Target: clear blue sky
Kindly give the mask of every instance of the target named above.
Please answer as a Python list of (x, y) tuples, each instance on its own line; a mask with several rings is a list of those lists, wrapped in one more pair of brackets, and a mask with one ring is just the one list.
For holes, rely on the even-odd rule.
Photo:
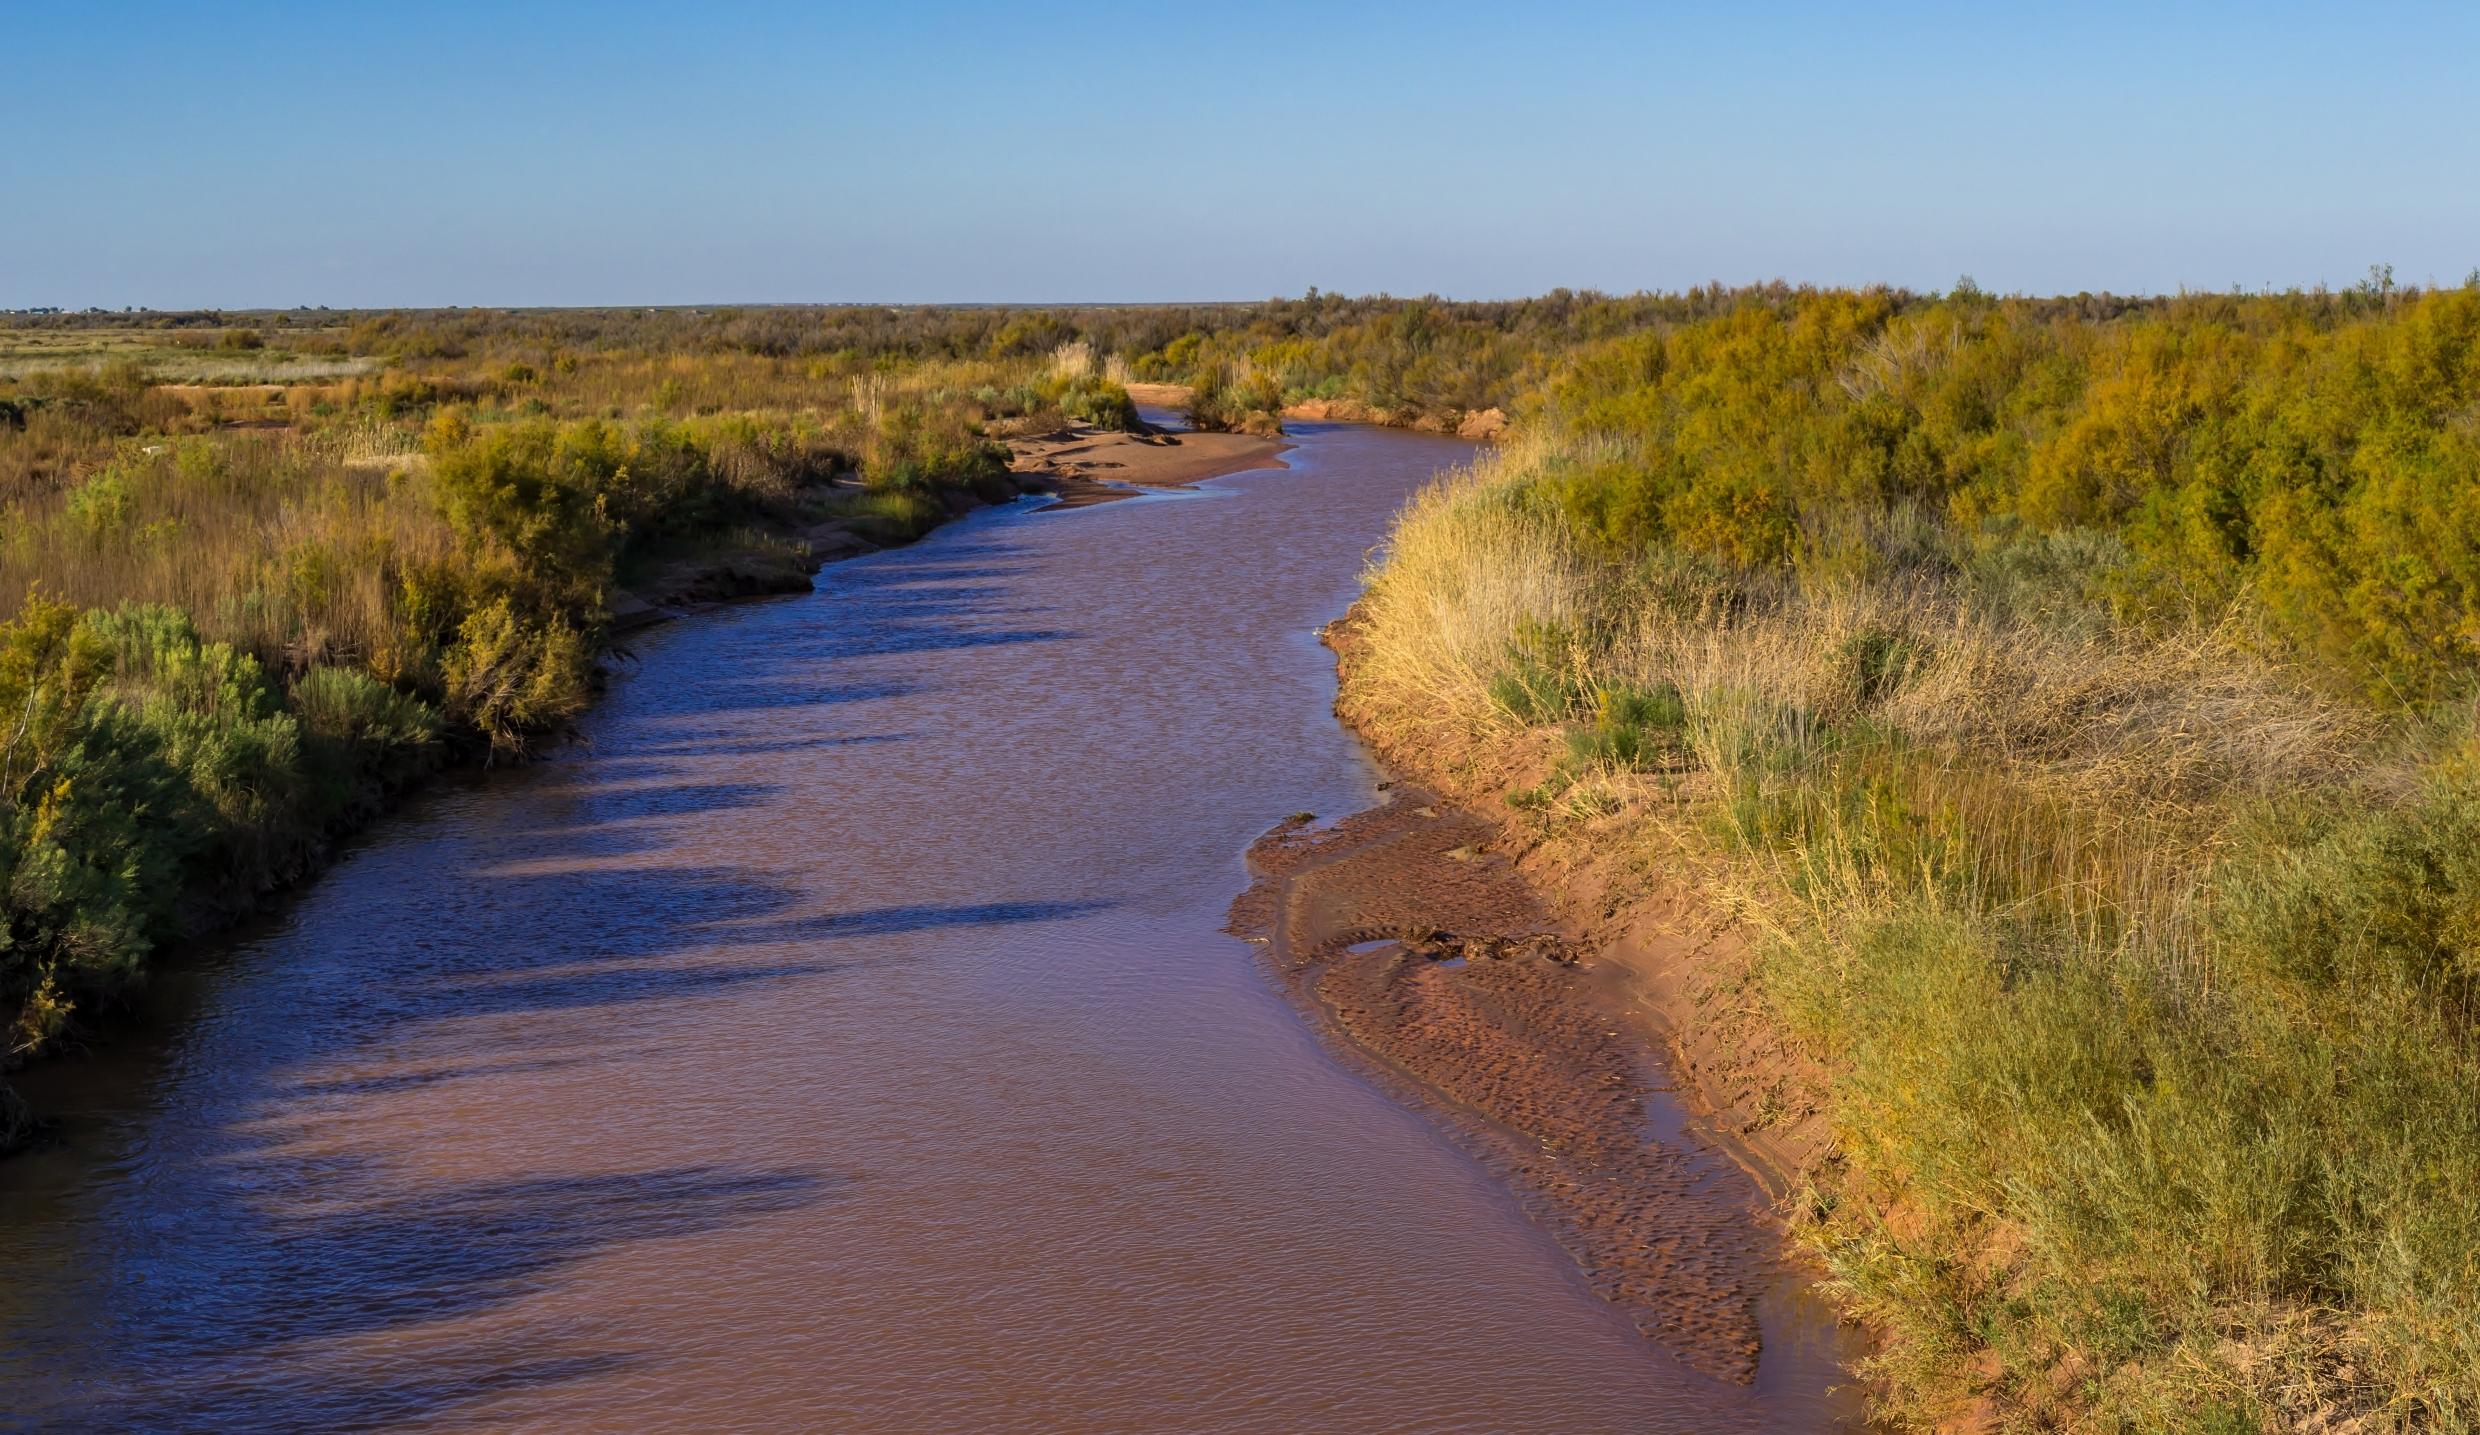
[(667, 4), (26, 3), (0, 5), (0, 305), (219, 306), (1252, 298), (1307, 289), (1500, 297), (1562, 286), (1627, 290), (1773, 278), (2051, 291), (2348, 283), (2385, 261), (2405, 280), (2459, 283), (2480, 260), (2480, 5), (1827, 5), (1039, 3)]

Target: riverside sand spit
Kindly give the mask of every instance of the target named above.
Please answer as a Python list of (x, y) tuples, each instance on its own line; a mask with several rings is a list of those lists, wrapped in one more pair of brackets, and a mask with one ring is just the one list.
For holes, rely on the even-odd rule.
[(1117, 432), (1079, 424), (1010, 441), (1017, 474), (1058, 494), (1061, 508), (1074, 508), (1131, 496), (1142, 489), (1185, 487), (1204, 480), (1241, 472), (1288, 467), (1279, 456), (1292, 446), (1278, 438), (1257, 435), (1183, 431)]
[[(1509, 1184), (1530, 1215), (1569, 1250), (1592, 1287), (1674, 1358), (1714, 1379), (1748, 1385), (1793, 1365), (1821, 1389), (1847, 1368), (1851, 1342), (1808, 1288), (1816, 1273), (1797, 1263), (1773, 1206), (1814, 1152), (1794, 1141), (1753, 1142), (1729, 1091), (1705, 1083), (1697, 1045), (1681, 1041), (1680, 943), (1636, 924), (1613, 926), (1592, 880), (1527, 880), (1524, 834), (1477, 809), (1398, 782), (1385, 803), (1326, 826), (1301, 813), (1272, 829), (1248, 853), (1255, 884), (1232, 905), (1230, 930), (1259, 943), (1271, 973), (1317, 1030), (1382, 1087), (1437, 1116), (1466, 1150)], [(1353, 623), (1347, 618), (1324, 635), (1348, 663)]]

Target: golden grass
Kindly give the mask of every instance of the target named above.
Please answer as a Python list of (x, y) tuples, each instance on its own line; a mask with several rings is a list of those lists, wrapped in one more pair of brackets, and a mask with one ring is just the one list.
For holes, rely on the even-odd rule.
[(126, 601), (168, 604), (194, 616), (202, 632), (297, 671), (317, 662), (373, 657), (397, 642), (392, 574), (406, 563), (445, 564), (453, 560), (456, 539), (419, 479), (388, 465), (353, 461), (368, 454), (358, 449), (275, 434), (220, 442), (198, 439), (126, 444), (113, 462), (74, 489), (25, 496), (9, 508), (10, 525), (0, 536), (0, 616), (35, 591), (82, 608), (113, 608)]

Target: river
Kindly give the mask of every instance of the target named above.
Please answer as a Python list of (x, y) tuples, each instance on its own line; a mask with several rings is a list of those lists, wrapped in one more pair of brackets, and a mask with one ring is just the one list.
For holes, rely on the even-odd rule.
[(1566, 1254), (1422, 1115), (1386, 1098), (1324, 1052), (1222, 924), (1251, 838), (1295, 810), (1337, 815), (1371, 802), (1377, 774), (1330, 713), (1334, 673), (1313, 631), (1344, 608), (1393, 508), (1468, 445), (1397, 431), (1307, 424), (1289, 469), (1067, 513), (988, 509), (910, 547), (827, 567), (811, 594), (701, 614), (647, 633), (575, 745), (545, 763), (437, 786), (382, 823), (280, 910), (164, 982), (156, 1034), (34, 1072), (25, 1087), (63, 1124), (56, 1144), (0, 1167), (0, 1412), (20, 1427), (99, 1428), (986, 1431), (1670, 1431), (1812, 1427), (1822, 1407), (1799, 1380), (1717, 1385), (1667, 1358), (1591, 1294)]

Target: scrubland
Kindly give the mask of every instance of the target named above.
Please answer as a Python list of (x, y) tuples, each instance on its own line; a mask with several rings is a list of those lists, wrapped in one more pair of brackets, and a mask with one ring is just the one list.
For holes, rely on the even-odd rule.
[(616, 584), (687, 550), (762, 546), (823, 518), (915, 531), (998, 470), (992, 440), (1023, 424), (1132, 422), (1126, 381), (1188, 384), (1209, 427), (1332, 399), (1407, 423), (1506, 408), (1514, 438), (1409, 507), (1374, 573), (1343, 704), (1383, 747), (1452, 787), (1516, 751), (1548, 754), (1493, 800), (1546, 844), (1611, 851), (1741, 923), (1750, 962), (1725, 1019), (1789, 1044), (1835, 1139), (1799, 1201), (1798, 1226), (1880, 1342), (1871, 1373), (1890, 1419), (2040, 1429), (2461, 1429), (2480, 1423), (2480, 754), (2472, 682), (2480, 599), (2480, 287), (2422, 293), (2378, 275), (2353, 291), (2142, 299), (1760, 288), (1467, 304), (1322, 295), (1258, 305), (174, 316), (213, 383), (176, 382), (161, 331), (108, 342), (95, 315), (22, 324), (0, 394), (1, 1014), (26, 1052), (126, 985), (161, 943), (295, 870), (390, 789), (445, 759), (523, 752), (585, 703)]
[(1577, 348), (1528, 397), (1520, 439), (1415, 502), (1374, 574), (1344, 705), (1389, 750), (1450, 781), (1526, 740), (1555, 752), (1503, 797), (1546, 844), (1621, 849), (1646, 871), (1740, 917), (1753, 960), (1728, 1002), (1797, 1049), (1835, 1142), (1801, 1199), (1800, 1223), (1849, 1305), (1883, 1337), (1871, 1373), (1895, 1419), (2039, 1429), (2469, 1428), (2480, 1421), (2480, 925), (2480, 763), (2470, 682), (2480, 546), (2480, 291), (2405, 293), (2374, 284), (2350, 295), (2191, 297), (2111, 313), (1979, 295), (1753, 294), (1727, 311)]

